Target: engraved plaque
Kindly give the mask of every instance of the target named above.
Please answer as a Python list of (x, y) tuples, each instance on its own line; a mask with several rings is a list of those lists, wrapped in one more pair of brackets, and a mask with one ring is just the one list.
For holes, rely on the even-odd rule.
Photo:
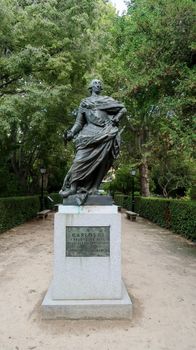
[(110, 256), (110, 226), (66, 226), (66, 256), (69, 257), (106, 257)]

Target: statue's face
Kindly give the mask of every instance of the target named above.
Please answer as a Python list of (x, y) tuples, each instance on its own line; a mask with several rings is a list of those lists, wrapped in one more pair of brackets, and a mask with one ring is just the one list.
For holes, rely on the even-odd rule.
[(91, 89), (92, 87), (92, 92), (97, 93), (95, 94), (100, 94), (102, 89), (102, 84), (100, 80), (95, 80), (97, 79), (93, 80), (91, 84), (92, 84), (91, 87), (92, 85)]

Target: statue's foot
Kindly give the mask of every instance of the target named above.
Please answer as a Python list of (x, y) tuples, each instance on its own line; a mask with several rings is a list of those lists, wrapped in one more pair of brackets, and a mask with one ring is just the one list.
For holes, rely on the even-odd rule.
[(63, 196), (64, 191), (65, 192), (62, 188), (59, 192), (59, 195)]
[(81, 188), (76, 192), (79, 194), (80, 194), (83, 193), (81, 194), (89, 193), (87, 189), (85, 188)]
[(91, 195), (99, 195), (99, 192), (97, 187), (95, 187), (91, 189), (90, 192)]
[(66, 198), (70, 196), (71, 195), (72, 195), (76, 194), (76, 190), (74, 189), (66, 190), (66, 191), (62, 189), (62, 190), (59, 191), (59, 194), (64, 198)]

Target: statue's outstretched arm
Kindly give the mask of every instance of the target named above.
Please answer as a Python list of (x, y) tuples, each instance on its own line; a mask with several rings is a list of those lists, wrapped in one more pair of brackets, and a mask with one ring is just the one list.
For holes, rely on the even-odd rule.
[(120, 110), (115, 116), (113, 119), (113, 123), (114, 121), (117, 125), (118, 124), (120, 120), (127, 112), (126, 108), (125, 107), (121, 109)]
[(80, 109), (79, 109), (76, 120), (72, 128), (71, 129), (71, 130), (65, 132), (64, 137), (64, 139), (65, 141), (70, 140), (82, 129), (85, 123), (85, 119), (84, 115)]

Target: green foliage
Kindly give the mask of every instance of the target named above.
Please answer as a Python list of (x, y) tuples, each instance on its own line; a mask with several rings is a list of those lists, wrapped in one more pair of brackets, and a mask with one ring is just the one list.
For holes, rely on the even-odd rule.
[[(119, 206), (128, 210), (132, 210), (132, 196), (128, 195), (121, 194), (119, 193), (115, 193), (114, 196), (114, 200), (115, 204)], [(139, 197), (138, 192), (134, 192), (135, 196), (134, 197), (136, 201), (138, 197), (139, 199), (140, 197), (140, 195)]]
[(58, 204), (62, 204), (63, 200), (61, 196), (60, 197), (59, 193), (50, 193), (49, 196), (53, 201), (52, 203), (51, 200), (49, 200), (48, 196), (45, 196), (45, 207), (48, 209), (53, 209), (54, 207), (54, 205)]
[[(64, 149), (62, 136), (64, 129), (69, 127), (74, 121), (71, 111), (78, 106), (79, 102), (86, 92), (85, 88), (86, 82), (85, 75), (93, 64), (98, 47), (93, 43), (95, 30), (97, 34), (98, 24), (107, 5), (101, 0), (83, 0), (79, 1), (49, 0), (44, 1), (2, 0), (0, 6), (0, 122), (1, 126), (0, 133), (0, 158), (4, 166), (4, 170), (14, 176), (16, 180), (16, 189), (9, 185), (2, 191), (10, 195), (17, 194), (20, 187), (22, 193), (34, 193), (39, 191), (39, 167), (43, 162), (47, 168), (49, 179), (49, 190), (53, 191), (59, 189), (64, 177), (73, 152), (72, 148)], [(9, 176), (6, 181), (9, 183)]]
[(19, 225), (32, 218), (35, 217), (40, 208), (40, 205), (39, 196), (29, 196), (25, 197), (18, 197), (0, 198), (0, 232), (3, 232), (17, 225)]
[(49, 195), (53, 200), (55, 204), (62, 203), (63, 199), (62, 198), (59, 194), (60, 193), (50, 193)]
[(170, 204), (169, 209), (171, 213), (171, 229), (175, 232), (181, 234), (190, 239), (194, 241), (196, 241), (196, 219), (195, 221), (196, 213), (196, 202), (190, 201), (183, 201), (173, 200), (175, 201), (170, 201)]
[[(196, 223), (195, 219), (196, 215), (196, 202), (194, 201), (181, 200), (158, 198), (152, 198), (136, 197), (135, 204), (135, 211), (141, 216), (163, 227), (170, 229), (175, 232), (182, 235), (191, 240), (196, 241)], [(114, 197), (115, 203), (127, 209), (130, 209), (131, 197), (116, 194)]]
[(166, 197), (174, 197), (177, 195), (182, 197), (185, 193), (185, 189), (190, 187), (194, 180), (194, 170), (195, 166), (194, 166), (193, 162), (187, 161), (179, 155), (180, 156), (176, 157), (167, 155), (167, 157), (163, 157), (161, 162), (156, 162), (153, 167), (152, 176), (156, 185), (156, 189), (157, 193), (163, 194), (165, 198)]
[[(169, 191), (174, 191), (176, 186), (188, 188), (192, 180), (189, 176), (193, 159), (193, 149), (194, 125), (193, 120), (195, 101), (194, 87), (195, 83), (195, 71), (194, 62), (195, 54), (194, 19), (196, 11), (195, 3), (191, 0), (158, 1), (154, 0), (138, 0), (134, 2), (130, 2), (128, 14), (117, 18), (111, 30), (113, 47), (111, 49), (111, 55), (107, 55), (107, 64), (109, 68), (104, 63), (101, 72), (108, 85), (112, 86), (116, 92), (116, 97), (124, 101), (128, 110), (128, 117), (125, 122), (126, 128), (123, 134), (123, 143), (122, 148), (124, 156), (120, 159), (126, 164), (133, 161), (139, 167), (142, 192), (148, 187), (149, 181), (148, 177), (152, 175), (156, 166), (156, 173), (164, 173), (163, 164), (168, 168), (169, 177), (171, 178)], [(179, 155), (183, 176), (179, 175), (175, 162)], [(161, 181), (164, 195), (168, 195), (164, 190), (168, 180), (163, 174)], [(191, 162), (188, 170), (187, 161)]]
[(116, 205), (121, 207), (124, 208), (129, 209), (128, 203), (129, 199), (131, 202), (131, 197), (126, 195), (116, 193), (114, 196), (114, 200)]
[[(0, 182), (0, 196), (39, 193), (40, 165), (44, 163), (48, 173), (48, 190), (52, 192), (58, 190), (73, 158), (73, 147), (69, 145), (65, 150), (62, 139), (63, 130), (75, 122), (72, 113), (86, 93), (87, 80), (93, 77), (103, 78), (105, 92), (124, 102), (128, 110), (128, 117), (122, 122), (126, 127), (122, 135), (121, 153), (115, 167), (120, 169), (116, 180), (110, 187), (111, 191), (120, 191), (127, 194), (131, 189), (131, 182), (128, 174), (120, 168), (131, 168), (131, 164), (139, 168), (141, 193), (148, 195), (150, 185), (155, 183), (155, 192), (166, 196), (185, 191), (192, 186), (194, 155), (193, 151), (195, 94), (194, 95), (195, 79), (195, 40), (194, 35), (195, 3), (191, 0), (158, 1), (154, 0), (139, 0), (130, 2), (128, 14), (121, 16), (117, 16), (111, 4), (102, 0), (45, 0), (1, 0), (0, 5)], [(175, 159), (179, 160), (180, 167)]]
[(170, 228), (171, 226), (171, 214), (169, 210), (169, 208), (170, 200), (165, 199), (161, 198), (140, 198), (136, 200), (136, 212), (137, 212), (142, 216), (154, 222), (163, 227)]
[(158, 224), (163, 227), (169, 228), (175, 232), (181, 234), (187, 238), (194, 240), (196, 240), (196, 225), (195, 221), (196, 209), (196, 203), (191, 201), (181, 200), (171, 200), (152, 198), (141, 198), (136, 201), (136, 209), (140, 215)]
[(22, 192), (23, 194), (23, 188), (22, 188), (20, 183), (13, 173), (9, 172), (9, 170), (5, 165), (5, 164), (0, 165), (0, 197), (6, 197), (16, 195), (21, 195)]
[(189, 193), (189, 195), (191, 199), (192, 200), (196, 200), (196, 185), (194, 185), (190, 188)]
[[(132, 175), (130, 174), (131, 168), (130, 170), (130, 166), (126, 165), (122, 166), (121, 166), (116, 170), (114, 179), (111, 178), (109, 182), (104, 186), (104, 189), (113, 193), (119, 192), (124, 194), (128, 194), (132, 191), (133, 181)], [(139, 189), (138, 180), (136, 177), (135, 181), (135, 185), (136, 189)]]

